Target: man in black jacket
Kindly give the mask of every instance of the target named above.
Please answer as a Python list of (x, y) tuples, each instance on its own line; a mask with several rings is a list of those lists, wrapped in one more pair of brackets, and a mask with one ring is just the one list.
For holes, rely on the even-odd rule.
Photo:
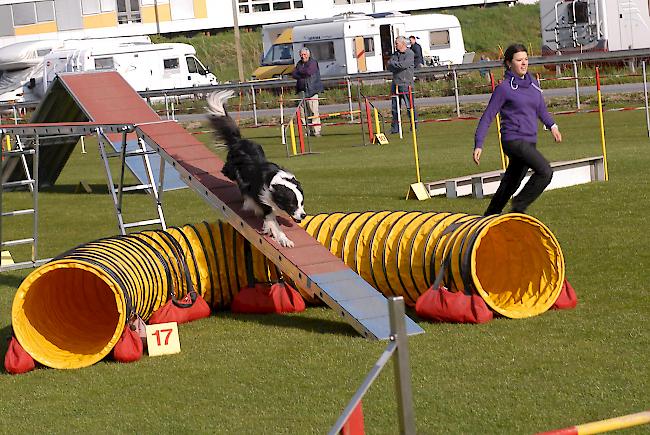
[(417, 68), (424, 66), (424, 61), (422, 52), (422, 48), (416, 41), (416, 37), (412, 35), (409, 37), (410, 43), (410, 48), (414, 54), (414, 67)]
[[(310, 50), (304, 46), (299, 52), (301, 60), (297, 63), (291, 77), (296, 78), (296, 89), (299, 94), (303, 95), (305, 103), (304, 107), (306, 114), (310, 117), (307, 123), (311, 125), (308, 130), (311, 136), (321, 136), (321, 128), (319, 114), (319, 92), (323, 92), (324, 88), (321, 81), (318, 63), (315, 59), (311, 58)], [(300, 121), (305, 125), (305, 118)]]

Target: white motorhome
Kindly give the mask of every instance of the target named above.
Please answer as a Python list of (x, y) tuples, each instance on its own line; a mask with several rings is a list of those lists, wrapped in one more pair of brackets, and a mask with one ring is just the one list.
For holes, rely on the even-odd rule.
[(261, 67), (253, 73), (256, 79), (266, 79), (289, 74), (299, 58), (298, 54), (301, 48), (306, 47), (310, 49), (314, 58), (318, 60), (321, 75), (325, 77), (371, 71), (383, 71), (394, 49), (394, 37), (399, 36), (415, 36), (422, 47), (425, 64), (430, 66), (462, 63), (466, 59), (463, 37), (459, 21), (454, 15), (436, 14), (410, 15), (399, 13), (388, 13), (384, 14), (342, 14), (329, 19), (310, 20), (272, 25), (263, 27), (263, 44), (264, 54)]
[(57, 40), (53, 39), (28, 41), (19, 42), (0, 48), (0, 101), (28, 101), (37, 100), (42, 97), (45, 87), (42, 81), (43, 77), (44, 57), (53, 51), (74, 47), (84, 47), (108, 45), (113, 46), (121, 44), (152, 44), (149, 36), (135, 36), (133, 37), (125, 37), (73, 40)]
[(46, 89), (59, 72), (68, 72), (103, 70), (117, 70), (136, 91), (182, 88), (205, 85), (218, 84), (217, 79), (196, 57), (196, 50), (190, 44), (170, 43), (160, 44), (128, 44), (116, 46), (103, 46), (65, 49), (53, 51), (44, 57), (43, 85)]
[(540, 17), (542, 36), (542, 55), (591, 51), (611, 51), (644, 48), (650, 48), (650, 15), (648, 0), (540, 0)]

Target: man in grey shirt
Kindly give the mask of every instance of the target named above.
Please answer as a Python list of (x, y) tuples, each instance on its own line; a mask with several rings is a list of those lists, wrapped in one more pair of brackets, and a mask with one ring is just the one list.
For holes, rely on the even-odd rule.
[[(402, 101), (410, 116), (409, 111), (411, 107), (409, 95), (409, 86), (412, 91), (414, 87), (414, 52), (407, 47), (407, 39), (403, 36), (398, 36), (395, 40), (395, 51), (388, 62), (388, 69), (393, 73), (393, 77), (391, 87), (391, 95), (398, 95), (392, 98), (392, 110), (391, 135), (399, 132), (398, 104)], [(414, 119), (417, 120), (417, 116), (414, 106), (413, 111)]]

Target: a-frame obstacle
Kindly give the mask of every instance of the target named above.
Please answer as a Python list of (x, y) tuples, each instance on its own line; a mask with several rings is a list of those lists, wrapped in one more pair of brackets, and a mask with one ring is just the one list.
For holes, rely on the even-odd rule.
[[(40, 123), (55, 122), (61, 124), (67, 121), (86, 122), (96, 125), (122, 124), (130, 126), (122, 135), (104, 135), (106, 139), (126, 144), (134, 140), (142, 141), (179, 172), (181, 179), (213, 207), (238, 231), (292, 279), (313, 295), (322, 300), (366, 338), (390, 339), (390, 330), (387, 299), (377, 291), (301, 228), (288, 220), (279, 219), (283, 230), (295, 244), (295, 248), (283, 248), (269, 237), (260, 234), (262, 220), (242, 211), (242, 200), (237, 186), (220, 172), (224, 164), (217, 156), (174, 121), (163, 121), (117, 72), (93, 72), (80, 74), (65, 74), (58, 76), (50, 87), (38, 110)], [(407, 334), (412, 335), (424, 332), (414, 321), (406, 318)], [(66, 107), (65, 112), (75, 115), (70, 120), (57, 108)], [(30, 129), (30, 125), (21, 124), (23, 134)], [(43, 123), (32, 127), (36, 135)], [(4, 132), (10, 132), (8, 125)]]

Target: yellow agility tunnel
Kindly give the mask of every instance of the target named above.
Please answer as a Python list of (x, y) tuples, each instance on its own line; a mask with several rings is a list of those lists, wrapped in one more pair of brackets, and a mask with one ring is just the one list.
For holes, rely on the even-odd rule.
[(485, 217), (460, 213), (432, 212), (381, 211), (323, 214), (308, 217), (302, 224), (308, 232), (367, 281), (386, 296), (403, 296), (407, 304), (414, 305), (418, 297), (430, 287), (444, 263), (443, 282), (449, 290), (469, 292), (474, 289), (494, 311), (511, 318), (525, 318), (543, 313), (551, 307), (561, 292), (565, 274), (564, 258), (558, 241), (547, 227), (535, 218), (522, 214), (508, 214)]
[(12, 323), (16, 337), (26, 351), (36, 360), (44, 365), (55, 368), (79, 368), (94, 364), (106, 356), (121, 336), (124, 326), (131, 315), (136, 314), (146, 321), (151, 315), (167, 301), (170, 290), (180, 299), (192, 288), (204, 297), (214, 310), (229, 306), (233, 296), (247, 283), (247, 264), (254, 280), (262, 282), (274, 279), (278, 272), (259, 252), (252, 256), (249, 243), (228, 224), (221, 222), (210, 224), (204, 222), (197, 225), (186, 225), (181, 228), (171, 228), (166, 231), (151, 231), (103, 239), (79, 246), (63, 254), (32, 272), (21, 284), (16, 293), (12, 308)]
[[(261, 282), (278, 279), (280, 271), (227, 223), (199, 224), (103, 239), (74, 248), (32, 272), (19, 287), (12, 308), (12, 321), (15, 334), (21, 344), (34, 359), (47, 366), (55, 368), (78, 368), (93, 364), (106, 356), (118, 340), (129, 316), (136, 313), (146, 321), (154, 311), (165, 303), (171, 291), (178, 299), (192, 289), (200, 293), (214, 310), (228, 308), (235, 294), (251, 280)], [(308, 217), (303, 223), (304, 228), (385, 296), (400, 295), (411, 305), (430, 287), (443, 262), (445, 266), (444, 284), (453, 291), (465, 291), (475, 289), (491, 308), (507, 317), (522, 318), (541, 314), (550, 308), (559, 295), (564, 279), (564, 261), (559, 244), (551, 232), (535, 218), (518, 214), (484, 217), (455, 213), (382, 211), (376, 212), (322, 214)]]

